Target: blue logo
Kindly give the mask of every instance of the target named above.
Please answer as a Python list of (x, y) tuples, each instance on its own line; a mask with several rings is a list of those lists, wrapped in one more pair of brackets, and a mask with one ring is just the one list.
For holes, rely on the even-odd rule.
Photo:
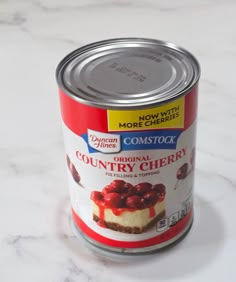
[[(121, 151), (141, 150), (164, 149), (176, 149), (177, 143), (182, 130), (178, 129), (179, 130), (163, 130), (153, 131), (131, 132), (124, 132), (117, 134), (121, 140)], [(89, 145), (88, 134), (83, 134), (82, 137), (87, 144), (89, 152), (90, 153), (100, 152)]]

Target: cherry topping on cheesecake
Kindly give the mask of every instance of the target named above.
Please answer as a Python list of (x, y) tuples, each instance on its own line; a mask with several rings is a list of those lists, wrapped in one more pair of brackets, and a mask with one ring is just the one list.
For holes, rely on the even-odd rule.
[(154, 205), (159, 201), (160, 202), (164, 200), (165, 196), (165, 188), (164, 184), (159, 183), (154, 185), (146, 182), (137, 184), (138, 185), (134, 186), (121, 180), (114, 180), (108, 185), (104, 187), (102, 191), (93, 191), (91, 194), (91, 198), (97, 205), (102, 206), (109, 208), (116, 209), (126, 209), (133, 210), (142, 209), (150, 207)]
[(150, 206), (155, 204), (158, 200), (159, 197), (157, 192), (156, 191), (153, 191), (146, 193), (143, 197), (145, 201), (146, 205), (146, 206)]
[(103, 196), (101, 192), (97, 191), (92, 191), (91, 194), (90, 198), (95, 201), (103, 201)]
[(114, 191), (118, 192), (122, 192), (124, 190), (124, 186), (126, 183), (125, 181), (121, 180), (113, 180), (109, 185), (110, 188)]
[(122, 194), (121, 194), (123, 199), (125, 199), (130, 196), (136, 195), (136, 190), (132, 184), (128, 183), (127, 183), (124, 185), (124, 189)]
[(120, 194), (113, 192), (111, 193), (109, 193), (104, 196), (104, 203), (108, 206), (112, 208), (120, 208), (124, 206), (124, 202)]
[(117, 193), (121, 193), (126, 192), (128, 191), (128, 187), (124, 186), (129, 183), (124, 182), (126, 181), (120, 180), (115, 180), (113, 181), (108, 185), (103, 188), (102, 193), (103, 195), (107, 195), (105, 194), (115, 192)]
[(135, 186), (135, 188), (137, 192), (137, 194), (142, 196), (143, 195), (151, 191), (152, 184), (148, 183), (149, 182), (143, 182), (145, 183), (140, 183)]
[(156, 184), (152, 186), (152, 191), (158, 192), (157, 193), (159, 200), (160, 201), (161, 201), (165, 198), (166, 190), (165, 185), (160, 183), (158, 184)]
[(135, 195), (128, 197), (126, 200), (126, 205), (128, 208), (137, 209), (141, 209), (145, 208), (145, 206), (144, 199), (141, 197), (137, 195)]
[(101, 193), (102, 193), (103, 197), (104, 196), (109, 193), (115, 192), (117, 191), (115, 191), (108, 185), (104, 187)]

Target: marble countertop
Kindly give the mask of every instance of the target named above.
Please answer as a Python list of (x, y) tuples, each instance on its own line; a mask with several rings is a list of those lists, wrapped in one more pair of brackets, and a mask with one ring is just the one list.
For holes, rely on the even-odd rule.
[[(0, 281), (9, 282), (21, 281), (26, 282), (55, 282), (96, 281), (100, 282), (165, 281), (181, 282), (222, 281), (232, 282), (236, 280), (236, 268), (234, 264), (236, 248), (236, 226), (234, 216), (236, 212), (236, 135), (235, 131), (236, 117), (235, 71), (236, 57), (236, 2), (232, 0), (180, 0), (176, 1), (142, 0), (73, 0), (69, 1), (59, 0), (0, 0), (0, 81), (1, 88), (0, 121), (0, 184)], [(153, 255), (134, 257), (125, 257), (100, 255), (95, 251), (86, 247), (83, 242), (76, 238), (71, 228), (69, 217), (70, 208), (57, 87), (54, 74), (56, 66), (64, 55), (82, 45), (102, 39), (127, 36), (157, 38), (174, 42), (185, 47), (195, 54), (201, 63), (202, 71), (200, 90), (195, 191), (195, 221), (190, 233), (181, 243), (170, 249)]]

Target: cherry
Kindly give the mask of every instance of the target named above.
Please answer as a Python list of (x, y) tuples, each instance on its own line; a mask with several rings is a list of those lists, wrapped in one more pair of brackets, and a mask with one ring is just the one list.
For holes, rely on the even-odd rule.
[(147, 206), (149, 206), (153, 205), (157, 202), (159, 197), (158, 198), (158, 193), (156, 191), (153, 191), (149, 192), (143, 196), (144, 199)]
[(141, 195), (141, 196), (151, 191), (151, 189), (152, 185), (150, 183), (144, 182), (145, 183), (140, 183), (135, 186), (136, 191), (137, 195)]
[(69, 169), (71, 173), (73, 178), (77, 183), (80, 182), (80, 178), (81, 179), (79, 174), (74, 165), (71, 161), (68, 155), (66, 155), (66, 161)]
[(68, 155), (66, 155), (66, 160), (68, 167), (69, 169), (70, 167), (70, 163), (71, 163), (70, 159)]
[(195, 160), (195, 148), (193, 148), (190, 155), (190, 162), (193, 167)]
[(105, 194), (115, 192), (120, 194), (123, 193), (128, 192), (128, 188), (126, 185), (125, 187), (126, 183), (123, 187), (118, 187), (114, 185), (108, 184), (110, 185), (105, 186), (102, 191), (102, 194), (105, 195)]
[(109, 188), (111, 192), (113, 192), (122, 193), (127, 191), (127, 188), (125, 186), (126, 182), (122, 180), (114, 180), (109, 184)]
[(125, 183), (123, 187), (126, 189), (127, 189), (127, 192), (129, 190), (133, 190), (134, 188), (134, 186), (130, 183)]
[(123, 187), (124, 186), (126, 182), (122, 180), (113, 180), (110, 184), (109, 186), (113, 188), (117, 188), (118, 189)]
[(144, 199), (139, 196), (135, 195), (133, 196), (127, 197), (126, 202), (126, 206), (129, 208), (133, 208), (137, 209), (136, 208), (140, 209), (145, 208)]
[(160, 183), (158, 184), (156, 184), (152, 186), (152, 190), (157, 192), (158, 195), (162, 195), (165, 194), (165, 185)]
[(123, 207), (124, 203), (124, 202), (120, 194), (113, 192), (111, 193), (109, 193), (104, 196), (104, 202), (109, 206), (114, 208), (118, 208)]
[(124, 186), (124, 189), (126, 189), (126, 191), (124, 190), (125, 191), (121, 194), (123, 199), (125, 199), (130, 196), (135, 195), (136, 195), (136, 190), (133, 186), (132, 184), (128, 183), (127, 182)]
[(77, 183), (80, 182), (80, 178), (81, 179), (79, 174), (74, 165), (71, 161), (70, 164), (69, 168), (73, 178)]
[(180, 179), (185, 179), (187, 177), (188, 169), (188, 163), (184, 163), (178, 170), (176, 175), (177, 179), (182, 180)]
[(158, 197), (159, 201), (160, 201), (164, 200), (166, 192), (166, 188), (164, 184), (158, 183), (160, 184), (156, 184), (152, 186), (152, 190), (156, 192), (157, 192)]
[(127, 191), (129, 192), (123, 193), (121, 195), (124, 200), (125, 199), (128, 197), (135, 195), (136, 195), (136, 192), (134, 188), (129, 190)]
[(96, 200), (99, 201), (103, 200), (103, 194), (102, 196), (101, 192), (97, 191), (92, 191), (90, 197), (90, 199), (96, 201)]
[(102, 193), (103, 196), (107, 194), (112, 192), (116, 192), (117, 191), (113, 191), (113, 189), (108, 185), (104, 187), (101, 193)]

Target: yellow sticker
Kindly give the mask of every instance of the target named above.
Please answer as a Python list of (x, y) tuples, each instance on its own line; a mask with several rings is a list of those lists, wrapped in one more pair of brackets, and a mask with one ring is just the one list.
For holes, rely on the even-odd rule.
[(177, 100), (154, 108), (141, 110), (140, 109), (136, 110), (108, 110), (108, 131), (127, 131), (156, 129), (177, 128), (184, 128), (184, 97), (182, 97)]

